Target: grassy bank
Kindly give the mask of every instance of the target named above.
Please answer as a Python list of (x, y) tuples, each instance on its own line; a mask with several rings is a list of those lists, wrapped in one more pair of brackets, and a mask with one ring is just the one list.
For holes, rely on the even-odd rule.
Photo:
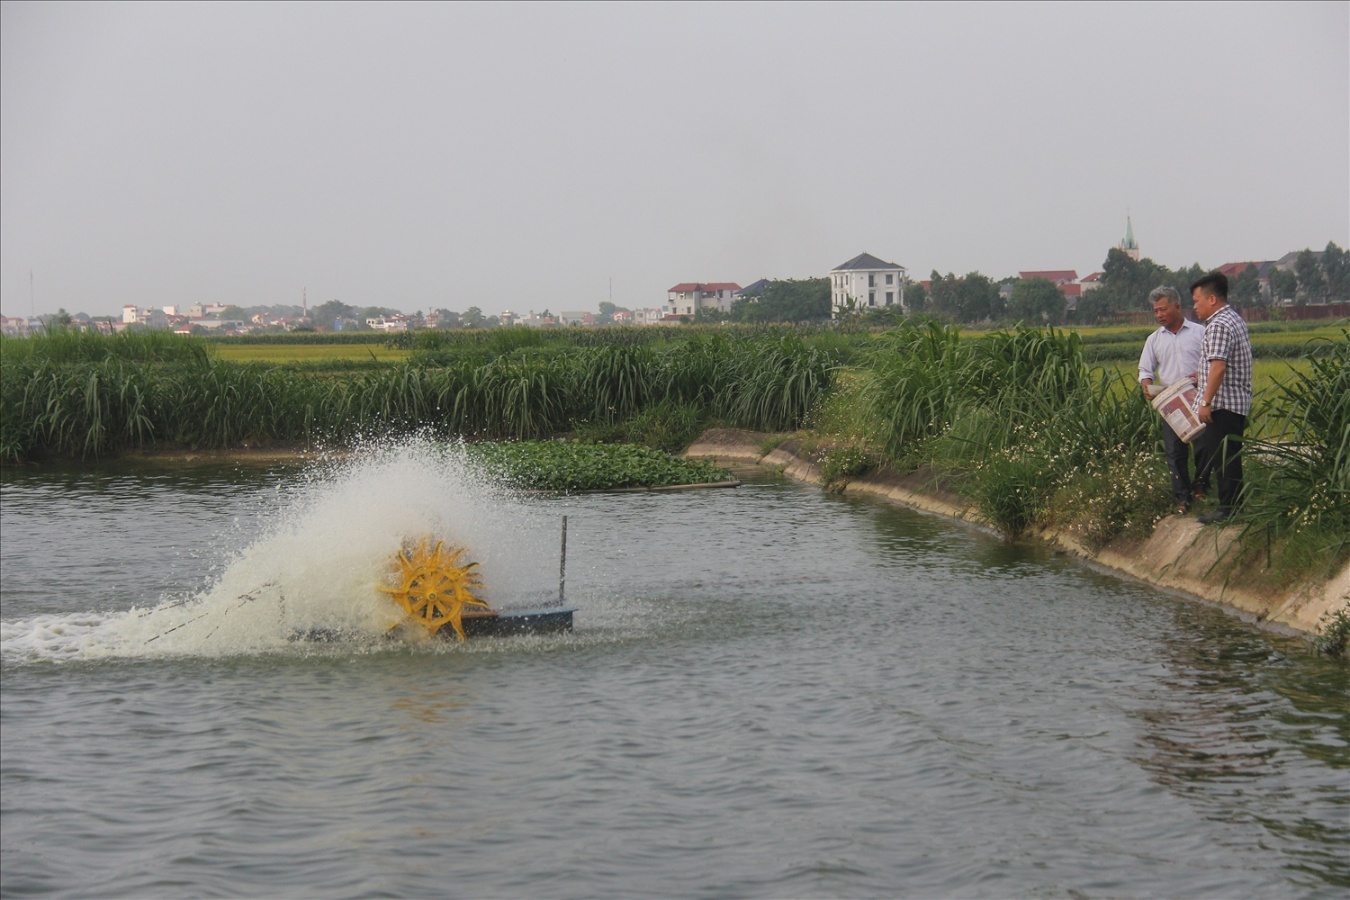
[[(67, 333), (0, 342), (0, 454), (7, 461), (55, 456), (96, 457), (136, 448), (302, 445), (345, 446), (366, 437), (420, 432), (475, 441), (568, 438), (678, 450), (712, 424), (774, 432), (802, 431), (821, 447), (826, 470), (840, 479), (872, 468), (938, 471), (1009, 536), (1042, 524), (1072, 529), (1091, 545), (1146, 531), (1171, 508), (1160, 446), (1160, 421), (1139, 395), (1132, 364), (1148, 328), (1071, 331), (1024, 328), (972, 333), (933, 322), (910, 320), (888, 331), (773, 326), (462, 331), (405, 334), (385, 346), (354, 338), (201, 341), (153, 332), (107, 338)], [(1350, 385), (1345, 374), (1350, 331), (1271, 323), (1254, 328), (1258, 381), (1243, 528), (1293, 572), (1334, 566), (1350, 547)]]
[[(1014, 329), (964, 341), (951, 329), (932, 323), (912, 323), (893, 330), (857, 365), (844, 374), (810, 420), (824, 471), (855, 475), (872, 468), (932, 470), (963, 494), (993, 524), (1010, 537), (1041, 525), (1070, 531), (1092, 548), (1124, 535), (1144, 536), (1173, 508), (1161, 447), (1161, 420), (1141, 398), (1132, 366), (1091, 367), (1085, 358), (1080, 335), (1051, 329)], [(1250, 546), (1265, 553), (1272, 578), (1310, 574), (1323, 577), (1350, 556), (1350, 332), (1343, 331), (1335, 341), (1317, 340), (1308, 355), (1274, 374), (1256, 397), (1252, 419), (1258, 439), (1247, 442), (1247, 500), (1237, 522)]]

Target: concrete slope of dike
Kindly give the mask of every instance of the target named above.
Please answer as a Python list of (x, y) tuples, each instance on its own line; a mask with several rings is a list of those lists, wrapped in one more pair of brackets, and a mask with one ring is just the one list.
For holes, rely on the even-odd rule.
[[(1170, 516), (1159, 522), (1150, 536), (1141, 540), (1119, 539), (1094, 552), (1066, 532), (1052, 529), (1033, 530), (1029, 536), (1060, 548), (1093, 563), (1159, 587), (1221, 605), (1245, 619), (1276, 630), (1315, 634), (1322, 616), (1350, 601), (1350, 564), (1326, 582), (1272, 588), (1261, 576), (1262, 561), (1240, 561), (1239, 529), (1200, 526), (1192, 516)], [(772, 436), (730, 429), (712, 429), (687, 449), (685, 456), (715, 460), (724, 465), (751, 464), (772, 468), (802, 482), (823, 485), (818, 466), (799, 450), (799, 443), (788, 439), (767, 453), (761, 449)], [(940, 488), (929, 475), (919, 473), (903, 476), (891, 474), (865, 476), (831, 486), (843, 493), (878, 496), (910, 507), (988, 528), (979, 513), (954, 492)]]

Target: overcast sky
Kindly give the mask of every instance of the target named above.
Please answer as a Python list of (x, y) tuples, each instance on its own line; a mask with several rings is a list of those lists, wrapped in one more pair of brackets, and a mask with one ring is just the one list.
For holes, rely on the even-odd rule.
[(8, 316), (56, 311), (119, 314), (122, 305), (261, 304), (339, 301), (400, 309), (585, 310), (611, 297), (621, 307), (659, 306), (675, 282), (819, 276), (863, 250), (910, 268), (911, 276), (978, 270), (994, 278), (1039, 267), (1095, 271), (1123, 235), (1127, 209), (1144, 254), (1170, 266), (1274, 258), (1294, 249), (1350, 244), (1350, 5), (1344, 2), (1103, 4), (695, 4), (95, 3), (3, 2), (0, 12), (0, 304)]

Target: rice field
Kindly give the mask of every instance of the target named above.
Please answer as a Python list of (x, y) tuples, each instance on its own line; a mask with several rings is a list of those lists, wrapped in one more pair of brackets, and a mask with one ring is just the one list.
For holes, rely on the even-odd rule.
[(273, 364), (350, 362), (367, 363), (372, 362), (393, 364), (406, 362), (411, 354), (411, 350), (392, 348), (382, 344), (363, 344), (299, 343), (277, 344), (242, 343), (215, 343), (209, 345), (215, 358), (222, 361), (238, 363), (268, 363)]
[[(1302, 358), (1287, 359), (1253, 359), (1253, 400), (1256, 413), (1250, 420), (1250, 426), (1254, 431), (1254, 436), (1272, 440), (1277, 439), (1287, 429), (1281, 419), (1260, 413), (1268, 402), (1276, 396), (1282, 384), (1287, 384), (1301, 376), (1306, 376), (1311, 371), (1312, 361)], [(1137, 362), (1112, 361), (1100, 364), (1100, 372), (1109, 373), (1127, 390), (1137, 390)]]

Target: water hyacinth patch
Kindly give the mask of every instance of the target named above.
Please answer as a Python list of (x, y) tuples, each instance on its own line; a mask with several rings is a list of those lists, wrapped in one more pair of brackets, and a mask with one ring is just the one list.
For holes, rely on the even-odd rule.
[(717, 483), (731, 480), (732, 474), (705, 461), (676, 458), (659, 451), (633, 445), (586, 444), (567, 441), (524, 441), (520, 442), (471, 444), (466, 446), (467, 454), (492, 477), (520, 489), (554, 491), (581, 491)]

